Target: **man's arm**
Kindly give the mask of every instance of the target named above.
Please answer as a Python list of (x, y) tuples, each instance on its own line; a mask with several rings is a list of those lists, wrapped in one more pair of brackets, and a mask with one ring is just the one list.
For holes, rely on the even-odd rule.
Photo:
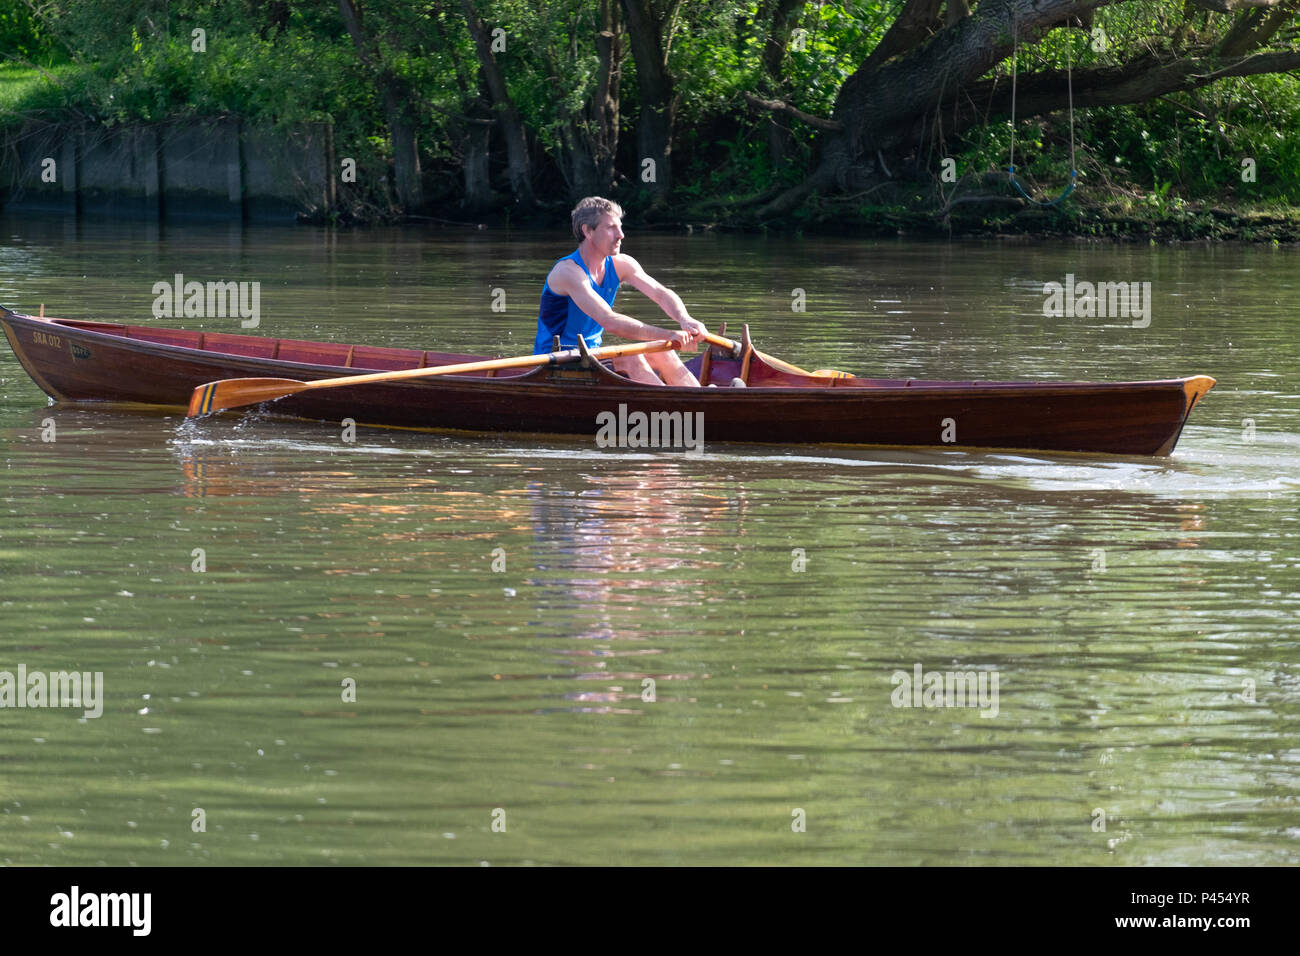
[(672, 290), (663, 285), (646, 273), (635, 259), (625, 253), (614, 257), (614, 263), (621, 281), (630, 284), (656, 303), (669, 317), (680, 324), (694, 339), (706, 331), (705, 326), (691, 317), (680, 297)]
[(614, 312), (606, 302), (591, 289), (585, 273), (573, 261), (563, 261), (554, 267), (547, 280), (552, 292), (569, 296), (582, 311), (600, 324), (605, 331), (635, 341), (652, 341), (662, 339), (671, 339), (683, 346), (689, 345), (693, 338), (687, 331), (672, 331), (645, 323), (627, 315)]

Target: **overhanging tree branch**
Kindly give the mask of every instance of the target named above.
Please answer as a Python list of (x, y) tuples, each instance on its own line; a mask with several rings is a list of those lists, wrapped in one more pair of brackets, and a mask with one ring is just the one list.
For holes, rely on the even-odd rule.
[(782, 100), (770, 100), (761, 98), (744, 90), (743, 95), (747, 103), (754, 108), (776, 112), (785, 112), (808, 125), (825, 130), (842, 130), (843, 126), (839, 122), (807, 113)]
[[(935, 28), (933, 0), (907, 0), (905, 8), (933, 34), (900, 53), (887, 50), (870, 54), (840, 88), (831, 120), (843, 127), (820, 136), (820, 164), (804, 182), (763, 206), (756, 215), (761, 220), (788, 214), (814, 191), (860, 188), (878, 182), (885, 174), (877, 158), (901, 158), (920, 144), (930, 126), (925, 120), (940, 109), (955, 122), (946, 132), (959, 132), (986, 120), (985, 108), (1006, 115), (1011, 95), (1005, 84), (999, 89), (981, 79), (1022, 45), (1036, 43), (1054, 28), (1087, 23), (1100, 7), (1125, 4), (1132, 0), (982, 0), (972, 15)], [(1289, 5), (1300, 0), (1190, 0), (1194, 4), (1220, 4), (1219, 11), (1258, 10), (1259, 15), (1239, 27), (1231, 48), (1233, 56), (1218, 56), (1211, 52), (1218, 40), (1201, 35), (1194, 54), (1164, 63), (1149, 54), (1110, 69), (1075, 72), (1074, 99), (1076, 107), (1137, 103), (1171, 92), (1195, 89), (1227, 77), (1286, 72), (1300, 68), (1300, 50), (1237, 55), (1237, 48), (1257, 49), (1293, 20)], [(1018, 115), (1039, 114), (1067, 107), (1066, 73), (1044, 73), (1020, 77)], [(1234, 25), (1230, 22), (1212, 31), (1223, 38)], [(901, 44), (918, 27), (896, 33)], [(1285, 12), (1282, 23), (1273, 19), (1278, 11)]]
[(902, 11), (864, 63), (862, 69), (871, 70), (892, 58), (915, 48), (935, 33), (941, 26), (939, 12), (944, 0), (907, 0)]
[[(1204, 87), (1224, 78), (1284, 72), (1300, 69), (1300, 51), (1277, 51), (1226, 60), (1218, 57), (1191, 57), (1163, 64), (1154, 64), (1150, 58), (1133, 61), (1121, 67), (1073, 72), (1074, 108), (1133, 104), (1175, 92), (1183, 92)], [(1064, 70), (1022, 75), (1018, 80), (1016, 114), (1023, 116), (1044, 114), (1065, 108), (1068, 76)], [(972, 115), (958, 125), (957, 132), (984, 120), (984, 110), (995, 116), (1010, 114), (1010, 93), (1003, 82), (995, 94), (993, 82), (986, 82), (965, 90), (978, 109), (978, 116)]]
[(827, 159), (832, 162), (852, 161), (856, 156), (880, 149), (892, 149), (911, 136), (915, 120), (976, 80), (1010, 55), (1015, 45), (1034, 42), (1054, 27), (1119, 0), (984, 0), (973, 15), (947, 27), (921, 46), (873, 70), (865, 62), (842, 86), (832, 118), (844, 124), (844, 144), (829, 143)]
[(1273, 8), (1285, 4), (1288, 0), (1187, 0), (1193, 5), (1208, 10), (1221, 13), (1231, 13), (1250, 8)]

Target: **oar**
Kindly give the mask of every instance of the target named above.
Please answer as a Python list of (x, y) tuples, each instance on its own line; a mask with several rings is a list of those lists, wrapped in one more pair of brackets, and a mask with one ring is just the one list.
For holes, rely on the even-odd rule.
[[(196, 387), (192, 395), (187, 414), (190, 418), (232, 408), (275, 400), (305, 391), (470, 372), (561, 364), (579, 360), (582, 356), (578, 348), (551, 353), (378, 373), (371, 373), (323, 379), (308, 382), (276, 378), (241, 378), (221, 380)], [(676, 349), (678, 344), (668, 339), (599, 348), (587, 351), (589, 357), (598, 360)]]
[[(847, 378), (854, 377), (849, 373), (825, 369), (810, 372), (792, 364), (776, 358), (755, 348), (754, 353), (766, 364), (779, 370), (794, 374), (811, 377), (840, 378)], [(733, 358), (740, 358), (743, 350), (742, 344), (722, 336), (707, 332), (702, 336), (707, 342), (728, 349), (732, 354)]]

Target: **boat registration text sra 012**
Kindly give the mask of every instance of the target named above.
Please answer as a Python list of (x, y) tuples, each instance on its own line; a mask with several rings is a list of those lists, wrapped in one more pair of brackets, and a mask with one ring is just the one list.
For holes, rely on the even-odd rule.
[(33, 331), (33, 340), (35, 343), (56, 348), (61, 348), (61, 337), (40, 331)]

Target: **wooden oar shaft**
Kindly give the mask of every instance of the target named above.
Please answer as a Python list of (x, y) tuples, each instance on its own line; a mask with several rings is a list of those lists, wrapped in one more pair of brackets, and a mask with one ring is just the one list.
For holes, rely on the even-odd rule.
[[(208, 414), (226, 409), (271, 401), (305, 391), (473, 372), (569, 363), (584, 358), (580, 350), (571, 349), (558, 352), (412, 369), (329, 378), (306, 382), (288, 379), (264, 378), (245, 378), (221, 380), (197, 387), (192, 394), (188, 410), (188, 417)], [(625, 356), (672, 350), (678, 347), (672, 340), (656, 340), (587, 350), (587, 356), (598, 361)]]
[[(306, 383), (299, 391), (364, 384), (377, 381), (392, 381), (440, 375), (568, 363), (578, 361), (582, 356), (577, 348), (558, 352), (480, 361), (389, 372), (374, 373), (318, 380)], [(676, 349), (675, 343), (666, 340), (605, 347), (589, 350), (588, 355), (597, 360), (613, 359), (624, 356)]]

